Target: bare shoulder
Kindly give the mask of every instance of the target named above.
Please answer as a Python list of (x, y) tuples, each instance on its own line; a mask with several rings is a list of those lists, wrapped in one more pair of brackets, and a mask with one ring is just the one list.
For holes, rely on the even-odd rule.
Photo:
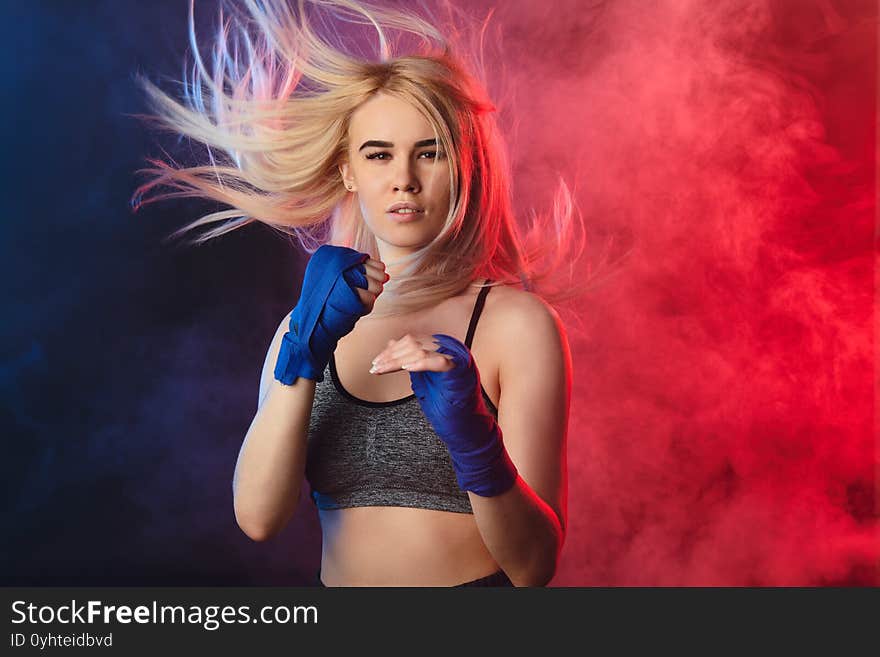
[(557, 312), (549, 303), (534, 293), (508, 286), (497, 286), (486, 298), (486, 330), (493, 338), (491, 347), (499, 369), (499, 381), (510, 380), (514, 372), (534, 372), (534, 363), (540, 362), (546, 365), (541, 369), (547, 376), (569, 381), (572, 367), (569, 342), (564, 325)]
[(539, 296), (531, 292), (508, 286), (497, 286), (487, 295), (485, 308), (486, 322), (492, 326), (492, 334), (509, 345), (526, 334), (538, 339), (548, 339), (555, 343), (559, 337), (565, 338), (564, 326), (556, 310)]

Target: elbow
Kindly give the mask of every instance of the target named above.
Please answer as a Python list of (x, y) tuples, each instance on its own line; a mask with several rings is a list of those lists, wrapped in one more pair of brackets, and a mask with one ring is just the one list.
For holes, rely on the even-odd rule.
[(539, 561), (535, 578), (536, 583), (535, 586), (547, 586), (555, 576), (557, 571), (560, 558), (566, 535), (566, 527), (555, 515), (554, 518), (557, 522), (553, 523), (553, 527), (546, 547), (543, 552), (543, 558)]
[(557, 560), (543, 559), (532, 564), (529, 569), (517, 574), (509, 574), (510, 579), (515, 587), (546, 587), (556, 574)]
[(266, 527), (262, 526), (248, 525), (239, 521), (238, 524), (243, 533), (254, 542), (264, 542), (274, 537), (278, 532)]
[(535, 557), (531, 562), (522, 581), (518, 586), (537, 587), (546, 587), (556, 575), (562, 546), (564, 539), (564, 532), (558, 527), (556, 531), (552, 532), (552, 540), (548, 540), (543, 549), (535, 550)]
[(547, 587), (556, 574), (558, 563), (558, 559), (554, 556), (549, 556), (536, 562), (529, 571), (518, 586), (533, 587)]
[(256, 542), (263, 542), (268, 540), (275, 535), (271, 527), (265, 523), (256, 521), (249, 518), (236, 509), (234, 514), (236, 523), (241, 530), (247, 537)]
[(536, 577), (534, 586), (545, 587), (549, 585), (549, 584), (555, 576), (558, 565), (558, 560), (554, 557), (546, 562), (544, 568), (540, 571), (538, 573)]
[(240, 529), (247, 537), (256, 542), (264, 542), (269, 540), (280, 534), (288, 522), (289, 518), (284, 518), (276, 520), (268, 520), (248, 514), (236, 508), (234, 512), (236, 522)]

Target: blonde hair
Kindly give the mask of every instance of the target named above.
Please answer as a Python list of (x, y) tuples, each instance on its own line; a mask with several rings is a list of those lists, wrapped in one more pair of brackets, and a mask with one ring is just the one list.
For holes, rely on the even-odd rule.
[[(133, 192), (133, 207), (172, 197), (203, 197), (231, 207), (202, 216), (169, 235), (175, 238), (197, 227), (218, 224), (193, 241), (197, 245), (257, 220), (296, 240), (310, 255), (323, 243), (346, 246), (379, 259), (376, 240), (364, 221), (354, 195), (346, 190), (337, 164), (347, 158), (349, 118), (362, 103), (380, 91), (408, 101), (431, 123), (450, 170), (450, 209), (443, 229), (434, 240), (397, 262), (402, 271), (385, 285), (388, 315), (417, 311), (463, 291), (477, 278), (492, 278), (493, 284), (521, 285), (553, 304), (578, 297), (592, 282), (593, 276), (574, 281), (574, 266), (584, 249), (586, 234), (567, 185), (561, 178), (551, 213), (534, 217), (528, 231), (522, 236), (512, 207), (508, 153), (483, 82), (482, 41), (491, 11), (479, 29), (479, 57), (467, 63), (472, 50), (454, 41), (461, 36), (454, 23), (460, 15), (448, 4), (450, 30), (446, 37), (431, 23), (411, 11), (383, 8), (352, 0), (297, 0), (297, 11), (282, 0), (243, 0), (249, 15), (234, 7), (226, 21), (221, 7), (210, 72), (201, 57), (196, 40), (192, 0), (189, 15), (189, 34), (194, 58), (191, 79), (183, 78), (184, 102), (178, 102), (147, 79), (139, 78), (156, 116), (141, 117), (207, 146), (208, 161), (198, 166), (178, 167), (150, 158), (153, 167), (138, 170), (154, 177)], [(349, 55), (315, 33), (309, 14), (330, 9), (340, 21), (373, 27), (379, 43), (375, 57)], [(398, 55), (388, 32), (390, 28), (420, 39), (415, 52)], [(148, 192), (161, 184), (177, 190), (145, 198)], [(553, 276), (561, 274), (563, 279), (553, 288)], [(328, 21), (320, 20), (336, 36)]]

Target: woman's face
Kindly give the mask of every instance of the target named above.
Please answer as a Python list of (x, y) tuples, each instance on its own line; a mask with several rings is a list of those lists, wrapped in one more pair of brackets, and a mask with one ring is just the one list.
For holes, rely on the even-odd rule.
[[(353, 114), (349, 126), (349, 145), (348, 161), (340, 164), (343, 179), (352, 192), (356, 192), (365, 222), (376, 238), (382, 261), (392, 260), (427, 244), (442, 231), (449, 208), (450, 179), (446, 157), (434, 139), (431, 124), (409, 103), (380, 92), (361, 105)], [(416, 213), (402, 214), (388, 212), (398, 202), (407, 202), (416, 207)]]

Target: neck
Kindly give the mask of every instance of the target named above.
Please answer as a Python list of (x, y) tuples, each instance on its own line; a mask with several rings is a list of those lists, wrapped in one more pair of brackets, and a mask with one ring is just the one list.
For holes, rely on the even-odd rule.
[(386, 265), (386, 272), (393, 278), (400, 275), (403, 270), (403, 265), (396, 262), (401, 259), (412, 254), (416, 250), (404, 247), (400, 247), (377, 240), (377, 247), (379, 255), (379, 259)]

